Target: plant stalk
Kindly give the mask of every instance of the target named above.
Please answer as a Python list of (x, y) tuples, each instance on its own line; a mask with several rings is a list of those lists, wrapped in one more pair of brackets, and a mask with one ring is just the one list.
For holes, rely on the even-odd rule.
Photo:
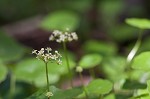
[(69, 63), (67, 50), (66, 48), (66, 44), (67, 43), (63, 42), (63, 47), (66, 61), (67, 65), (68, 72), (70, 77), (70, 84), (73, 89), (73, 83), (71, 70)]
[[(45, 62), (46, 69), (46, 73), (47, 85), (47, 91), (49, 92), (50, 91), (49, 88), (49, 82), (48, 73), (48, 69), (47, 62)], [(47, 98), (50, 99), (50, 97)]]
[(86, 99), (88, 99), (88, 94), (84, 85), (82, 73), (80, 71), (79, 74), (80, 78), (83, 88), (83, 89), (85, 93)]

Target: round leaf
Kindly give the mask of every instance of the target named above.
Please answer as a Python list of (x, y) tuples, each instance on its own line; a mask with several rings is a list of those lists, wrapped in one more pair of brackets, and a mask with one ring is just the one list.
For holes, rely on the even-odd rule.
[(132, 26), (142, 29), (150, 29), (150, 20), (146, 19), (134, 18), (128, 18), (127, 20), (126, 18), (126, 23)]
[(90, 54), (83, 56), (81, 60), (79, 62), (79, 66), (80, 66), (86, 69), (89, 68), (91, 68), (99, 64), (100, 64), (101, 60), (102, 60), (102, 56), (101, 56), (98, 54)]
[(79, 19), (77, 15), (75, 13), (67, 11), (59, 11), (57, 12), (52, 13), (48, 15), (47, 15), (43, 21), (42, 22), (41, 26), (43, 29), (50, 30), (59, 30), (66, 31), (66, 28), (69, 28), (70, 31), (73, 31), (78, 27), (79, 23)]
[(8, 72), (6, 66), (4, 66), (4, 63), (3, 65), (1, 61), (0, 63), (0, 82), (4, 81), (6, 77)]
[(150, 52), (144, 52), (134, 58), (132, 65), (132, 68), (137, 69), (149, 71), (150, 69)]
[(92, 94), (100, 95), (101, 94), (105, 94), (109, 93), (112, 89), (113, 85), (110, 81), (101, 79), (97, 79), (92, 81), (91, 81), (86, 88), (89, 93)]

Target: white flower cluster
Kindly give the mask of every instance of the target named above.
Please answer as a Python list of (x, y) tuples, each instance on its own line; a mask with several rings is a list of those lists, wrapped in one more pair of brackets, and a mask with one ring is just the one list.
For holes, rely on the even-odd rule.
[(40, 51), (34, 50), (33, 49), (32, 54), (36, 54), (38, 56), (35, 58), (42, 60), (47, 63), (50, 61), (52, 62), (56, 61), (57, 64), (62, 64), (61, 57), (62, 57), (61, 54), (57, 51), (56, 50), (54, 54), (51, 53), (52, 49), (48, 47), (46, 49), (42, 48), (41, 49)]
[(70, 42), (74, 40), (78, 40), (78, 37), (76, 33), (75, 32), (71, 32), (71, 33), (67, 31), (65, 32), (60, 31), (58, 30), (54, 30), (52, 34), (49, 38), (49, 40), (54, 41), (52, 40), (57, 40), (55, 41), (59, 43), (64, 42)]
[(53, 93), (52, 92), (48, 92), (47, 91), (46, 96), (49, 97), (53, 96)]

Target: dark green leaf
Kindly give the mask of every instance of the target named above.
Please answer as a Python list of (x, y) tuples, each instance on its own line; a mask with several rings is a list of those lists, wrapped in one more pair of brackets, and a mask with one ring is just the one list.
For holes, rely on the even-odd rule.
[(5, 80), (6, 77), (8, 72), (7, 68), (0, 60), (0, 83)]

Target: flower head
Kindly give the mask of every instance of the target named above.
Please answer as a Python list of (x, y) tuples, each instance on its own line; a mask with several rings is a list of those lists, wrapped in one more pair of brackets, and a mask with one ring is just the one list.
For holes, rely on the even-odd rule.
[(50, 41), (57, 40), (55, 41), (59, 43), (64, 42), (70, 42), (74, 40), (78, 40), (78, 37), (76, 33), (74, 32), (69, 32), (69, 29), (66, 29), (66, 32), (63, 32), (58, 30), (54, 30), (52, 34), (49, 38)]
[(53, 93), (52, 92), (48, 92), (45, 94), (48, 98), (49, 97), (53, 96)]
[(52, 49), (48, 47), (46, 49), (42, 48), (40, 49), (42, 50), (36, 51), (38, 50), (34, 50), (33, 49), (32, 54), (36, 54), (36, 58), (40, 60), (42, 60), (47, 63), (50, 61), (50, 62), (54, 62), (54, 61), (58, 64), (62, 64), (61, 57), (62, 57), (60, 53), (57, 51), (56, 50), (54, 54), (51, 53)]

